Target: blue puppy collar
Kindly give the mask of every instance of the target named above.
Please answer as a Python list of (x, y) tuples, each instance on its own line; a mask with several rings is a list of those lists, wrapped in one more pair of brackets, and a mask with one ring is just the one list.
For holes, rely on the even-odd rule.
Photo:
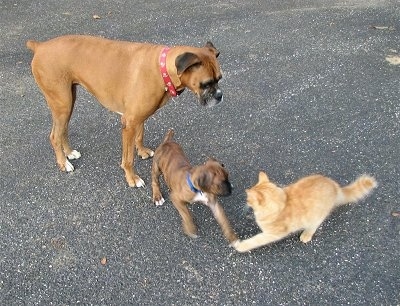
[(187, 183), (190, 188), (192, 192), (197, 193), (203, 194), (202, 193), (202, 191), (196, 188), (193, 184), (190, 178), (190, 173), (187, 173), (186, 179)]

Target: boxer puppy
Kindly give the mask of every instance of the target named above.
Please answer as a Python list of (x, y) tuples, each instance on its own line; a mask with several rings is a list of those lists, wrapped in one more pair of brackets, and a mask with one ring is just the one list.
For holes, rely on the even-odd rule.
[(172, 140), (174, 134), (174, 130), (169, 130), (166, 135), (161, 145), (157, 148), (153, 159), (152, 172), (152, 182), (153, 200), (156, 205), (162, 205), (165, 201), (161, 193), (159, 183), (159, 176), (163, 173), (164, 179), (170, 190), (170, 198), (181, 217), (184, 232), (189, 236), (193, 238), (197, 237), (197, 230), (187, 206), (191, 203), (197, 202), (201, 202), (209, 207), (220, 226), (226, 239), (231, 243), (235, 242), (238, 238), (231, 227), (222, 207), (217, 200), (217, 196), (226, 196), (231, 194), (231, 184), (228, 179), (228, 174), (223, 165), (214, 159), (210, 158), (202, 165), (192, 167), (184, 153), (180, 145)]
[(121, 166), (125, 173), (127, 183), (132, 187), (143, 187), (145, 182), (134, 172), (134, 143), (139, 156), (145, 159), (153, 156), (154, 152), (143, 145), (144, 121), (172, 97), (180, 94), (186, 87), (195, 93), (202, 105), (212, 106), (222, 101), (223, 95), (217, 84), (222, 76), (217, 58), (220, 52), (209, 42), (202, 48), (179, 46), (170, 48), (160, 45), (109, 40), (103, 38), (88, 36), (72, 35), (58, 37), (45, 42), (27, 41), (27, 47), (33, 51), (32, 70), (35, 79), (44, 96), (51, 111), (53, 120), (50, 138), (59, 168), (68, 172), (75, 170), (69, 159), (78, 159), (82, 154), (71, 148), (68, 139), (68, 125), (76, 98), (76, 86), (80, 85), (96, 97), (101, 104), (110, 110), (121, 114), (122, 128), (122, 159)]

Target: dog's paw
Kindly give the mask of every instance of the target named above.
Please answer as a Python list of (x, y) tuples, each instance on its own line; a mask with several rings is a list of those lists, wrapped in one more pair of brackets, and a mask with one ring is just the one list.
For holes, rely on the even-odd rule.
[(145, 185), (144, 181), (139, 177), (137, 176), (135, 179), (135, 187), (141, 188), (139, 187), (144, 187)]
[(147, 159), (154, 156), (154, 151), (150, 149), (146, 148), (144, 148), (138, 151), (138, 155), (143, 159)]
[(160, 206), (164, 204), (165, 200), (162, 196), (159, 200), (155, 200), (154, 202), (156, 206)]
[(137, 175), (133, 176), (135, 177), (126, 177), (129, 187), (136, 187), (141, 188), (139, 187), (144, 187), (145, 185), (144, 181)]
[(68, 159), (72, 160), (73, 159), (79, 159), (81, 157), (81, 153), (80, 152), (76, 150), (72, 150), (70, 154), (67, 155)]
[(184, 229), (184, 233), (189, 237), (193, 239), (199, 238), (198, 237), (197, 232), (197, 228), (194, 224), (190, 225), (185, 225), (185, 224), (183, 225)]
[(198, 237), (198, 235), (194, 233), (186, 233), (187, 235), (188, 236), (193, 239), (197, 239)]
[(66, 172), (70, 172), (74, 171), (74, 166), (70, 163), (68, 159), (66, 159), (65, 164), (65, 170)]

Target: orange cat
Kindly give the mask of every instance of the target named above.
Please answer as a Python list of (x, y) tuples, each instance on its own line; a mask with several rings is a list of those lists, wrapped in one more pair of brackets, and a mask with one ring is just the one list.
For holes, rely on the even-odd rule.
[(281, 239), (294, 232), (303, 230), (300, 239), (303, 243), (307, 243), (312, 239), (313, 235), (319, 226), (335, 207), (348, 203), (360, 200), (369, 194), (377, 185), (376, 180), (372, 177), (367, 175), (363, 175), (349, 185), (341, 188), (338, 183), (329, 178), (319, 175), (313, 175), (305, 177), (295, 183), (285, 187), (281, 188), (272, 183), (264, 172), (259, 172), (259, 182), (254, 186), (246, 190), (247, 196), (247, 204), (253, 208), (256, 221), (262, 231), (263, 232), (243, 241), (238, 240), (232, 244), (238, 252), (245, 252)]

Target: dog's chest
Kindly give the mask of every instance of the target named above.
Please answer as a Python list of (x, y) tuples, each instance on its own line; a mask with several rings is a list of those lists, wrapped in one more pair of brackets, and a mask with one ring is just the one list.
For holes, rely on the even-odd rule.
[(196, 193), (192, 200), (190, 202), (192, 203), (197, 202), (201, 202), (205, 204), (208, 204), (209, 199), (208, 198), (207, 194), (202, 192), (197, 192), (199, 193)]

